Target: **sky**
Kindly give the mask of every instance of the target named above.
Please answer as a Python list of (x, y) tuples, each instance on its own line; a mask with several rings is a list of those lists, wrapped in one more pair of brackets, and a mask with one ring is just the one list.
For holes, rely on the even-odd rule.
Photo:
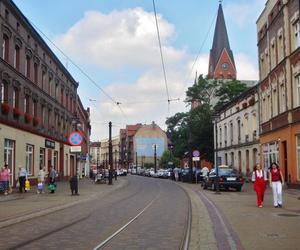
[[(154, 121), (163, 129), (167, 128), (165, 122), (167, 117), (172, 116), (176, 113), (186, 111), (185, 92), (193, 83), (196, 73), (207, 75), (209, 52), (211, 48), (219, 0), (155, 0), (158, 22), (167, 81), (167, 87), (171, 101), (169, 105), (160, 55), (152, 0), (45, 0), (41, 1), (31, 0), (13, 0), (27, 18), (46, 36), (41, 35), (79, 84), (78, 92), (85, 107), (90, 107), (91, 112), (92, 140), (102, 140), (108, 138), (108, 122), (112, 120), (113, 128), (113, 135), (118, 135), (121, 128), (125, 128), (126, 124), (134, 124), (139, 123), (148, 124)], [(258, 80), (258, 65), (256, 39), (256, 21), (264, 7), (266, 0), (223, 0), (223, 8), (231, 48), (233, 52), (237, 69), (237, 77), (241, 80)], [(52, 41), (64, 54), (54, 47)]]

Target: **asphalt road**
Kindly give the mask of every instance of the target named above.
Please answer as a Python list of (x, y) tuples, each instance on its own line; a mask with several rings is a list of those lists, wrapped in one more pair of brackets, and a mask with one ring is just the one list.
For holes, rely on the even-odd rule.
[(187, 222), (189, 207), (189, 198), (183, 190), (173, 182), (157, 179), (134, 176), (128, 176), (129, 184), (120, 190), (120, 189), (100, 199), (79, 204), (63, 210), (27, 221), (16, 224), (0, 229), (1, 240), (0, 243), (0, 249), (96, 249), (144, 249), (180, 249), (183, 245), (187, 228)]

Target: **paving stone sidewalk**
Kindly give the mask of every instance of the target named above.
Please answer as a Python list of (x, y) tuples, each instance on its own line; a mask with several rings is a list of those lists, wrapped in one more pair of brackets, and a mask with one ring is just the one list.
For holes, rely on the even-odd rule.
[(245, 183), (241, 192), (229, 191), (222, 192), (217, 196), (214, 191), (208, 190), (203, 191), (200, 185), (183, 183), (179, 183), (189, 194), (191, 198), (192, 208), (192, 229), (190, 241), (190, 249), (223, 249), (218, 238), (218, 231), (220, 224), (216, 223), (215, 218), (211, 216), (211, 212), (207, 205), (209, 203), (216, 208), (218, 214), (214, 217), (220, 217), (221, 222), (225, 224), (225, 238), (227, 238), (229, 243), (233, 241), (237, 249), (294, 249), (294, 246), (300, 244), (300, 239), (296, 236), (300, 229), (300, 194), (300, 190), (283, 188), (283, 209), (273, 208), (273, 204), (271, 188), (267, 188), (265, 195), (265, 206), (261, 209), (256, 207), (256, 196), (251, 183)]
[(103, 184), (95, 184), (92, 180), (86, 179), (79, 179), (79, 196), (72, 196), (70, 191), (69, 182), (65, 181), (61, 182), (57, 182), (57, 191), (51, 195), (47, 189), (44, 194), (37, 194), (36, 187), (32, 187), (30, 191), (26, 193), (20, 193), (15, 189), (12, 194), (5, 196), (0, 194), (0, 228), (16, 223), (40, 216), (51, 213), (58, 210), (63, 209), (88, 200), (95, 199), (99, 199), (105, 195), (122, 187), (126, 186), (128, 182), (126, 177), (119, 177), (117, 181), (113, 181), (113, 185)]

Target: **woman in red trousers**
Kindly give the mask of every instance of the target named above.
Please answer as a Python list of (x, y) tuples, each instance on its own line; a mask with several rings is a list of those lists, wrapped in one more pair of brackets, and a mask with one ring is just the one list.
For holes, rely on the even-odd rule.
[(264, 193), (266, 188), (266, 184), (267, 178), (266, 173), (261, 167), (258, 163), (254, 169), (252, 176), (252, 180), (254, 183), (254, 189), (257, 195), (257, 205), (260, 209), (261, 208), (263, 207)]

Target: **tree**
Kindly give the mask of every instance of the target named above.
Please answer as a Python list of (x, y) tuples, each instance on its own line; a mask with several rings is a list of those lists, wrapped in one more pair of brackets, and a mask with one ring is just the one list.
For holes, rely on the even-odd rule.
[(218, 86), (218, 82), (217, 81), (202, 77), (204, 75), (200, 75), (195, 81), (194, 85), (188, 88), (186, 92), (186, 98), (185, 102), (190, 103), (194, 100), (196, 100), (200, 102), (200, 103), (204, 103), (211, 104), (215, 94), (215, 92)]
[[(179, 158), (174, 157), (174, 156), (171, 151), (167, 150), (165, 151), (164, 151), (160, 159), (160, 166), (163, 168), (175, 167), (179, 166), (180, 162)], [(169, 164), (169, 162), (172, 162), (173, 164), (171, 167)]]
[(237, 80), (231, 80), (233, 81), (223, 82), (221, 83), (219, 88), (217, 89), (215, 94), (218, 99), (218, 101), (215, 107), (215, 110), (218, 110), (224, 106), (224, 105), (238, 97), (239, 95), (248, 89), (247, 85)]

